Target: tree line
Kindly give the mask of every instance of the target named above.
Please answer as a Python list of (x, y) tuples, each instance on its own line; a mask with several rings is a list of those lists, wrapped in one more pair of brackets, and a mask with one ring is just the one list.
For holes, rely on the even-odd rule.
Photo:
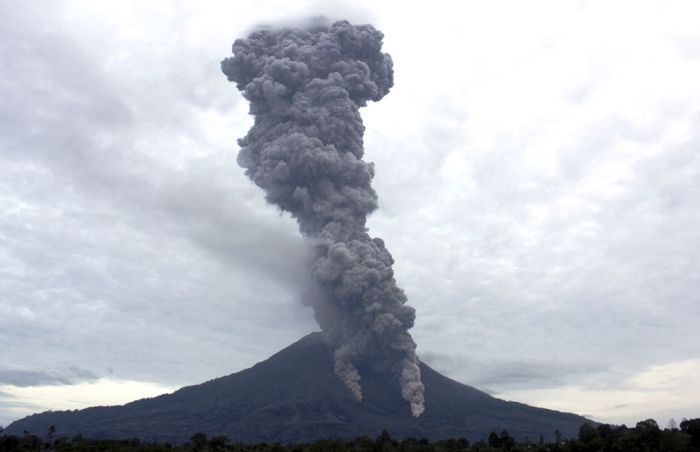
[(62, 437), (52, 425), (44, 435), (39, 436), (26, 431), (23, 436), (3, 435), (0, 427), (0, 452), (40, 452), (45, 451), (74, 452), (111, 451), (120, 452), (223, 452), (227, 451), (236, 452), (484, 452), (497, 451), (532, 452), (700, 452), (700, 418), (682, 421), (677, 427), (672, 421), (667, 428), (661, 429), (652, 418), (638, 422), (633, 428), (588, 422), (581, 425), (577, 438), (565, 439), (556, 431), (554, 441), (545, 441), (542, 435), (536, 440), (528, 439), (517, 441), (506, 431), (492, 432), (485, 438), (472, 443), (466, 438), (447, 439), (432, 442), (426, 439), (407, 438), (402, 440), (395, 439), (385, 430), (377, 438), (361, 437), (353, 440), (331, 439), (322, 439), (312, 443), (287, 445), (276, 443), (242, 444), (230, 441), (226, 436), (217, 436), (210, 438), (200, 432), (194, 434), (187, 443), (179, 444), (144, 442), (137, 439), (121, 440), (96, 440), (83, 438), (81, 434), (70, 438)]

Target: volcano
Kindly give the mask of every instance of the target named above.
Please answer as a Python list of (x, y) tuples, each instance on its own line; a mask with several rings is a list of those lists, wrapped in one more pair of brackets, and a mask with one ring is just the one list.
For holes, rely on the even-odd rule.
[(436, 439), (465, 437), (473, 441), (486, 437), (492, 431), (506, 430), (515, 438), (552, 438), (556, 429), (565, 437), (574, 437), (586, 419), (578, 415), (539, 408), (499, 399), (448, 378), (421, 362), (420, 367), (425, 388), (426, 408), (421, 417), (411, 416), (394, 378), (360, 367), (364, 399), (358, 402), (334, 373), (334, 359), (319, 333), (312, 333), (267, 359), (245, 370), (197, 385), (182, 388), (171, 394), (135, 401), (122, 406), (96, 407), (71, 411), (52, 411), (32, 415), (14, 422), (5, 429), (5, 434), (20, 435), (25, 431), (41, 435), (54, 425), (57, 435), (70, 437), (77, 434), (96, 439), (138, 438), (142, 440), (179, 443), (187, 441), (195, 432), (203, 432), (210, 436), (226, 435), (233, 441), (247, 443), (270, 442), (293, 443), (310, 442), (322, 438), (339, 438), (350, 439), (362, 436), (376, 437), (385, 428), (395, 438), (410, 437)]

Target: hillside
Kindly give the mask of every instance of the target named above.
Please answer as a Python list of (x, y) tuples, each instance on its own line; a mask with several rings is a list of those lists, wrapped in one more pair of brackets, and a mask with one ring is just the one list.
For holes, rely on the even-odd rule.
[(4, 433), (21, 435), (24, 430), (41, 435), (53, 424), (57, 435), (71, 436), (79, 433), (92, 438), (137, 438), (157, 441), (184, 442), (195, 432), (201, 431), (209, 436), (226, 435), (234, 441), (251, 442), (305, 442), (324, 437), (352, 438), (365, 435), (374, 437), (386, 428), (394, 437), (424, 437), (432, 439), (466, 437), (472, 440), (483, 438), (493, 431), (507, 430), (513, 437), (537, 439), (541, 433), (550, 439), (557, 428), (565, 437), (574, 436), (585, 419), (577, 415), (531, 407), (520, 403), (504, 401), (450, 379), (421, 363), (421, 369), (426, 393), (426, 412), (419, 418), (413, 418), (394, 381), (384, 375), (361, 369), (364, 400), (358, 403), (333, 373), (333, 360), (319, 333), (313, 333), (248, 369), (198, 385), (185, 387), (173, 393), (112, 407), (95, 407), (81, 410), (48, 412), (29, 416), (9, 425)]

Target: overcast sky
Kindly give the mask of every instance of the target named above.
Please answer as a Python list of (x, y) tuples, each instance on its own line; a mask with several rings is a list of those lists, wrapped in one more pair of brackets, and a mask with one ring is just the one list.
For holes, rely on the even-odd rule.
[(381, 102), (364, 108), (366, 160), (375, 162), (380, 209), (368, 220), (371, 234), (382, 237), (394, 256), (397, 280), (418, 312), (413, 333), (421, 359), (452, 378), (507, 399), (582, 414), (599, 421), (631, 424), (651, 416), (664, 426), (669, 418), (700, 417), (700, 148), (700, 5), (696, 2), (475, 2), (273, 1), (251, 0), (222, 2), (92, 1), (0, 2), (0, 326), (0, 426), (36, 411), (118, 403), (166, 392), (246, 368), (318, 328), (308, 307), (302, 306), (304, 243), (293, 220), (264, 203), (262, 194), (236, 165), (237, 141), (251, 125), (247, 104), (218, 69), (233, 41), (261, 22), (278, 23), (320, 14), (374, 25), (385, 33), (385, 49), (394, 59), (395, 87)]

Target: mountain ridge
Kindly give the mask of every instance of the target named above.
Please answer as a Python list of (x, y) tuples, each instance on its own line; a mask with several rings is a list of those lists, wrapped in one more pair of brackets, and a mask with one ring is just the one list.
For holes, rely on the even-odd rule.
[(194, 432), (202, 431), (209, 436), (226, 435), (233, 441), (298, 443), (333, 437), (350, 439), (361, 436), (375, 436), (385, 429), (395, 437), (423, 437), (433, 440), (451, 437), (465, 437), (471, 440), (483, 439), (492, 431), (507, 430), (515, 438), (552, 438), (556, 429), (565, 437), (574, 437), (586, 419), (580, 416), (502, 400), (451, 379), (421, 363), (422, 378), (426, 389), (426, 410), (420, 418), (412, 417), (407, 403), (401, 397), (397, 383), (387, 375), (361, 367), (363, 400), (358, 402), (334, 374), (332, 356), (319, 333), (311, 333), (250, 368), (196, 385), (184, 387), (172, 393), (135, 401), (120, 406), (94, 407), (71, 411), (50, 411), (25, 417), (8, 425), (4, 433), (19, 435), (26, 431), (39, 434), (47, 431), (50, 425), (55, 425), (57, 435), (71, 436), (80, 433), (86, 437), (107, 439), (134, 438), (150, 441), (186, 442)]

